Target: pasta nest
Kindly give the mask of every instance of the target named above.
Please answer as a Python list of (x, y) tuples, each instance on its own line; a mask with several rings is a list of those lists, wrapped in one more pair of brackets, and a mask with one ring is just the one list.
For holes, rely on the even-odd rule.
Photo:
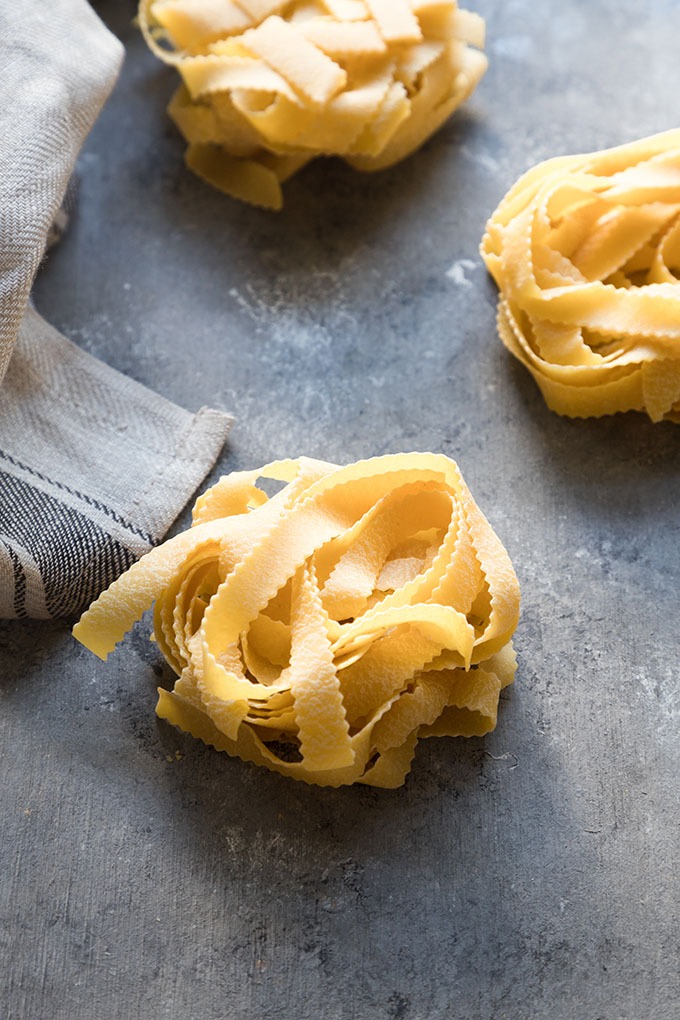
[(162, 60), (176, 65), (184, 82), (170, 103), (169, 113), (188, 143), (186, 162), (194, 172), (224, 192), (256, 205), (276, 209), (282, 206), (281, 184), (316, 155), (340, 155), (358, 170), (371, 171), (390, 166), (418, 148), (472, 92), (488, 65), (481, 49), (484, 43), (484, 22), (478, 15), (458, 9), (454, 0), (141, 0), (140, 25), (150, 47)]
[(674, 130), (619, 147), (591, 154), (552, 159), (533, 168), (516, 183), (490, 218), (480, 251), (499, 288), (498, 327), (502, 341), (533, 375), (551, 409), (575, 417), (599, 416), (627, 410), (645, 411), (653, 421), (680, 421), (680, 131)]
[[(513, 681), (516, 663), (511, 641), (519, 613), (519, 587), (508, 555), (471, 496), (454, 462), (438, 454), (401, 454), (370, 459), (343, 468), (310, 459), (274, 462), (258, 470), (227, 475), (197, 500), (191, 528), (148, 553), (93, 604), (73, 630), (77, 638), (103, 659), (155, 599), (155, 640), (178, 677), (173, 690), (159, 689), (158, 715), (214, 747), (305, 782), (331, 786), (359, 783), (383, 787), (399, 787), (408, 773), (418, 737), (439, 735), (483, 735), (495, 727), (500, 689)], [(260, 477), (284, 481), (284, 487), (270, 499), (256, 483)]]

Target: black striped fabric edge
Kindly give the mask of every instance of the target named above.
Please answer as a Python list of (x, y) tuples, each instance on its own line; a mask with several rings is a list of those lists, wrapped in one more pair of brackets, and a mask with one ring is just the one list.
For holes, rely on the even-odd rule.
[(65, 492), (104, 514), (116, 523), (151, 546), (157, 545), (159, 541), (150, 534), (134, 525), (107, 505), (63, 483), (49, 477), (20, 461), (7, 452), (0, 449), (0, 458), (20, 470), (61, 491)]

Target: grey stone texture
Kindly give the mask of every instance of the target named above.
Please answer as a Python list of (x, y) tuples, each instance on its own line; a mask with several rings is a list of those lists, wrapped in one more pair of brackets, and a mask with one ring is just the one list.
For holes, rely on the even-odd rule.
[(318, 161), (286, 184), (284, 212), (275, 215), (237, 204), (209, 189), (182, 167), (183, 143), (163, 113), (176, 77), (147, 53), (132, 22), (134, 4), (112, 0), (95, 5), (129, 50), (121, 81), (81, 154), (79, 205), (68, 236), (48, 258), (34, 292), (40, 312), (98, 357), (188, 408), (223, 405), (238, 417), (218, 473), (300, 453), (341, 462), (390, 451), (431, 450), (451, 455), (512, 556), (523, 588), (517, 683), (503, 695), (498, 728), (487, 739), (423, 741), (404, 789), (315, 790), (220, 755), (155, 720), (155, 686), (171, 678), (149, 638), (146, 619), (104, 665), (73, 641), (65, 624), (0, 623), (2, 771), (1, 825), (2, 1017), (19, 1020), (384, 1020), (672, 1020), (680, 1015), (678, 833), (680, 428), (632, 414), (593, 421), (563, 420), (547, 410), (533, 382), (502, 348), (494, 329), (495, 290), (476, 252), (486, 219), (516, 176), (543, 157), (606, 147), (678, 124), (680, 4), (669, 0), (469, 1), (487, 20), (490, 69), (470, 102), (415, 157), (378, 176), (359, 175), (336, 160)]

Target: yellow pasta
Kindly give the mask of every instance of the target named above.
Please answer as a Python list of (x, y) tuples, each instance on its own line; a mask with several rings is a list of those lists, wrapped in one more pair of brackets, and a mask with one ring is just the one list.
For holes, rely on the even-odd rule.
[(390, 166), (418, 148), (472, 92), (486, 69), (483, 18), (459, 8), (454, 0), (218, 0), (140, 0), (139, 22), (148, 44), (159, 58), (176, 66), (183, 80), (168, 110), (188, 144), (186, 163), (196, 174), (231, 196), (269, 209), (282, 208), (281, 182), (310, 160), (321, 155), (341, 156), (357, 169), (370, 172)]
[[(191, 528), (147, 554), (98, 598), (74, 628), (75, 637), (103, 659), (154, 602), (154, 632), (158, 646), (177, 675), (173, 691), (159, 690), (158, 715), (220, 750), (306, 783), (334, 786), (358, 783), (391, 788), (404, 783), (419, 736), (482, 735), (495, 728), (500, 689), (513, 681), (516, 663), (511, 640), (519, 615), (519, 587), (507, 553), (472, 498), (455, 463), (441, 454), (401, 454), (374, 458), (344, 467), (304, 458), (270, 464), (259, 470), (226, 475), (196, 502)], [(256, 484), (261, 477), (286, 483), (271, 499)]]
[(680, 131), (674, 130), (602, 152), (552, 159), (533, 168), (516, 183), (490, 218), (480, 251), (499, 288), (498, 329), (505, 346), (530, 370), (551, 410), (573, 417), (601, 416), (628, 410), (645, 411), (652, 421), (680, 421)]

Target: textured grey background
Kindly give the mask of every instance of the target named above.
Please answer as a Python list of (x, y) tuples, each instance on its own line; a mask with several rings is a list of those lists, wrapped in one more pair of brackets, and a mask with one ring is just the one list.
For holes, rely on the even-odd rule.
[(422, 743), (406, 786), (398, 792), (313, 790), (216, 754), (154, 720), (155, 684), (167, 676), (141, 624), (105, 666), (76, 644), (64, 625), (0, 624), (2, 772), (2, 1016), (15, 1020), (112, 1020), (172, 1018), (195, 1020), (572, 1020), (673, 1020), (680, 1014), (678, 851), (678, 628), (680, 428), (631, 415), (574, 423), (547, 412), (531, 380), (509, 359), (494, 334), (494, 290), (476, 254), (485, 219), (519, 173), (543, 157), (622, 142), (678, 124), (680, 5), (675, 0), (475, 1), (488, 22), (490, 70), (469, 104), (416, 157), (380, 176), (361, 176), (333, 161), (315, 164), (287, 185), (284, 213), (268, 214), (235, 204), (208, 189), (182, 169), (182, 143), (162, 114), (175, 77), (146, 53), (131, 23), (132, 3), (100, 3), (98, 9), (129, 47), (121, 82), (82, 154), (79, 209), (70, 233), (42, 270), (35, 292), (40, 311), (95, 355), (191, 409), (221, 404), (239, 417), (219, 469), (253, 467), (275, 457), (304, 453), (342, 462), (385, 451), (429, 449), (452, 455), (513, 557), (523, 588), (518, 684), (505, 695), (497, 731), (485, 740)]

